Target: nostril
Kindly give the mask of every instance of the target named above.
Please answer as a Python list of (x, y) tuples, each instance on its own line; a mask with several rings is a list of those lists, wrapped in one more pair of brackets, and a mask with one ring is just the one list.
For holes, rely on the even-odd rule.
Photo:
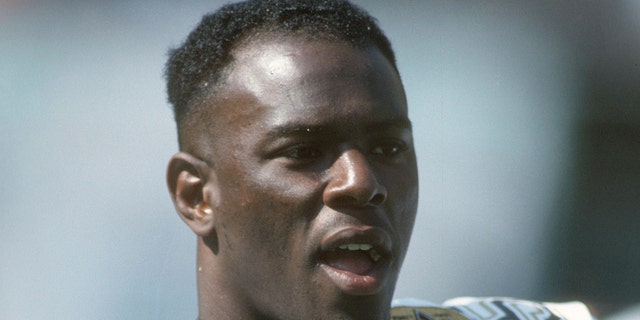
[(327, 203), (331, 206), (339, 207), (358, 206), (377, 206), (381, 205), (386, 201), (386, 196), (381, 193), (377, 193), (370, 198), (366, 197), (359, 197), (355, 196), (347, 195), (334, 196), (330, 198), (330, 203)]
[(370, 204), (377, 206), (382, 204), (385, 200), (385, 196), (383, 194), (377, 193), (369, 200)]

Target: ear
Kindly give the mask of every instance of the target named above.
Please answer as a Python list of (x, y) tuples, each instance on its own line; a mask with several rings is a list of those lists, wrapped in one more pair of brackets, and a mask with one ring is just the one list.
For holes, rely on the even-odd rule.
[(187, 153), (181, 152), (173, 156), (169, 162), (167, 173), (167, 182), (170, 193), (176, 209), (178, 213), (185, 223), (199, 236), (205, 237), (213, 234), (215, 227), (215, 221), (213, 211), (214, 202), (217, 197), (209, 192), (217, 190), (216, 179), (214, 173), (207, 163)]

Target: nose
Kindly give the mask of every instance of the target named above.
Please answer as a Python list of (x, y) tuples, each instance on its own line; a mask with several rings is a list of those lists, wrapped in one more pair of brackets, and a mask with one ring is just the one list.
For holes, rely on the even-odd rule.
[(380, 184), (376, 178), (376, 174), (366, 158), (359, 150), (353, 149), (349, 149), (342, 153), (338, 159), (333, 164), (329, 170), (329, 181), (324, 191), (323, 196), (324, 203), (328, 206), (334, 208), (338, 207), (351, 206), (361, 207), (368, 206), (378, 206), (385, 202), (387, 195), (387, 191), (384, 186)]

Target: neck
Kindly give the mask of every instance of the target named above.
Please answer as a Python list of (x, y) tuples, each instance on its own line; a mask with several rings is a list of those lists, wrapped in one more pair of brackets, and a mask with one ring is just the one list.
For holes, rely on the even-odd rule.
[(204, 320), (247, 319), (253, 319), (246, 309), (246, 305), (240, 305), (231, 293), (226, 290), (220, 290), (220, 288), (229, 288), (225, 284), (226, 279), (216, 275), (215, 253), (213, 251), (217, 249), (205, 239), (198, 237), (197, 250), (197, 267), (198, 306), (199, 314), (197, 320)]

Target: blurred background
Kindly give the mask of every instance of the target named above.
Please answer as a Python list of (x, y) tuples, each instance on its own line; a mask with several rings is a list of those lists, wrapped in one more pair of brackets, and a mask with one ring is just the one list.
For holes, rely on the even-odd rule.
[[(640, 302), (640, 1), (384, 1), (356, 0), (376, 17), (394, 45), (408, 96), (420, 169), (421, 192), (418, 221), (395, 296), (420, 298), (439, 303), (451, 297), (499, 295), (539, 300), (584, 300), (600, 315), (610, 315)], [(174, 125), (164, 89), (163, 68), (168, 48), (179, 45), (203, 14), (221, 5), (222, 1), (70, 1), (0, 0), (0, 319), (193, 319), (197, 315), (195, 280), (195, 237), (175, 213), (164, 184), (166, 162), (177, 149)]]

